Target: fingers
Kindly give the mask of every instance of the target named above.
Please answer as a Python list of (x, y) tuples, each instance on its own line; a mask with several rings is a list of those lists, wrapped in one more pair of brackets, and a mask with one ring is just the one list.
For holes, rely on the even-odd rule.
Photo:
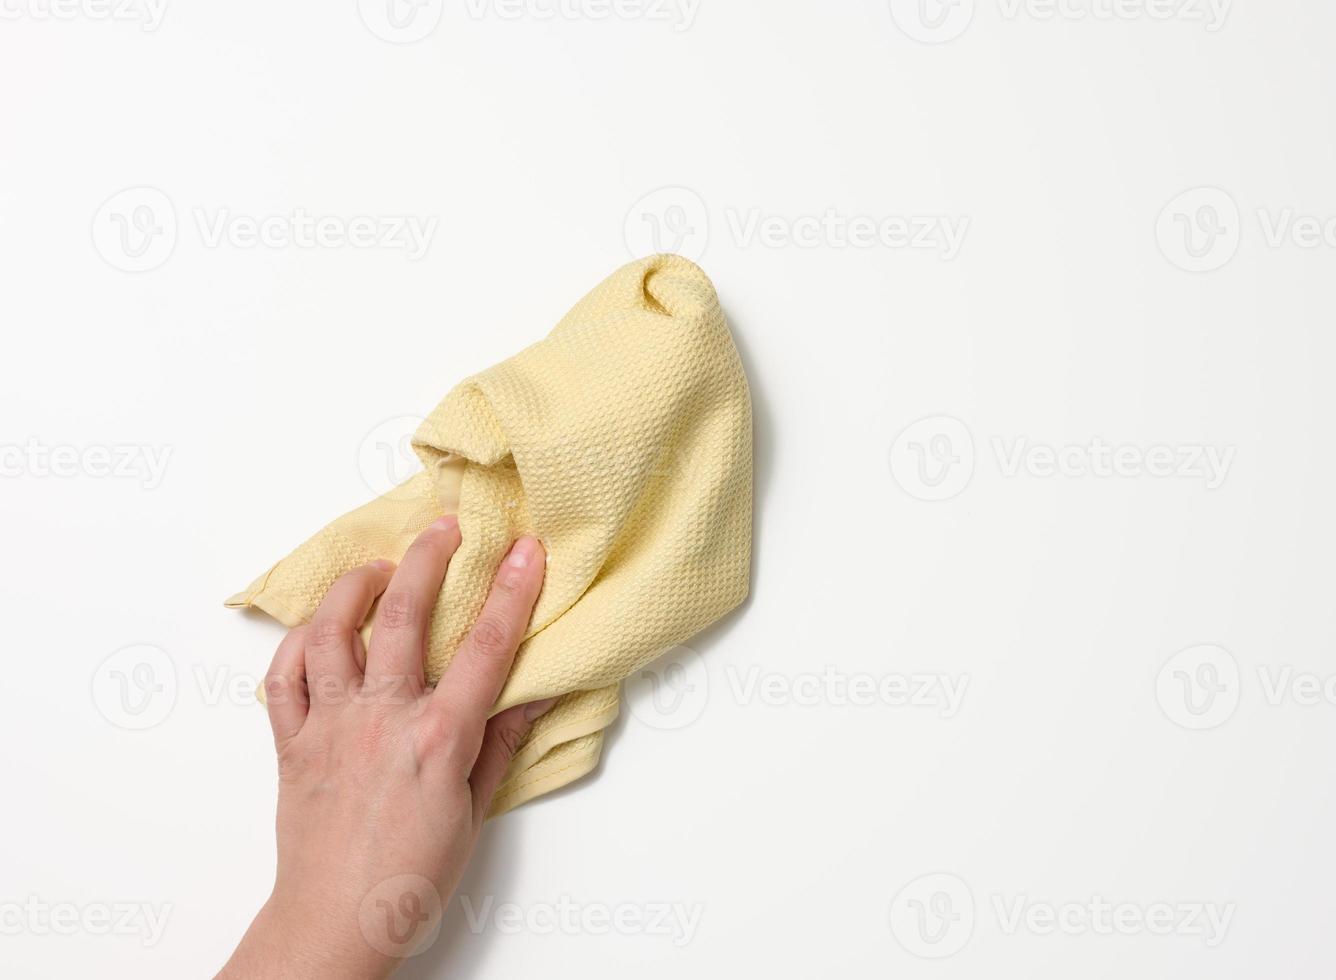
[(403, 557), (379, 603), (366, 668), (366, 681), (396, 685), (406, 677), (412, 694), (418, 694), (423, 688), (423, 659), (429, 622), (450, 560), (461, 543), (458, 519), (452, 514), (439, 519), (419, 535)]
[(305, 679), (304, 646), (307, 627), (301, 626), (290, 631), (278, 647), (264, 681), (265, 700), (276, 747), (280, 748), (299, 732), (307, 717), (308, 703)]
[(374, 602), (390, 580), (393, 563), (382, 560), (351, 570), (335, 582), (316, 611), (305, 635), (305, 659), (308, 687), (313, 710), (318, 712), (322, 704), (336, 703), (346, 697), (354, 681), (360, 679), (361, 672), (355, 651), (356, 634)]
[(533, 722), (556, 703), (556, 697), (543, 701), (517, 706), (499, 714), (488, 721), (480, 750), (470, 778), (475, 824), (479, 824), (485, 818), (493, 798), (515, 754), (526, 738)]
[(454, 723), (462, 726), (470, 744), (477, 745), (481, 740), (487, 717), (507, 678), (518, 646), (522, 640), (541, 587), (545, 568), (545, 555), (538, 540), (526, 535), (516, 542), (499, 569), (491, 591), (474, 626), (459, 648), (433, 694), (433, 707), (442, 711)]

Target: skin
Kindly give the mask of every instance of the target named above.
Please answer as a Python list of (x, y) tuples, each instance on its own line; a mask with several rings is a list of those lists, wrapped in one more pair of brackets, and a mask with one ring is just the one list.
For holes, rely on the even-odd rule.
[[(280, 644), (264, 682), (278, 762), (277, 871), (273, 891), (219, 976), (223, 978), (368, 978), (388, 976), (404, 957), (434, 938), (443, 905), (447, 904), (476, 845), (488, 808), (513, 755), (536, 720), (556, 699), (512, 708), (488, 720), (488, 715), (503, 687), (541, 587), (546, 558), (536, 538), (520, 538), (503, 562), (478, 620), (434, 690), (423, 681), (423, 662), (429, 617), (461, 535), (455, 518), (447, 515), (419, 535), (396, 570), (391, 562), (376, 562), (350, 571), (333, 585), (309, 624), (292, 630)], [(369, 650), (357, 632), (379, 596), (380, 600)]]

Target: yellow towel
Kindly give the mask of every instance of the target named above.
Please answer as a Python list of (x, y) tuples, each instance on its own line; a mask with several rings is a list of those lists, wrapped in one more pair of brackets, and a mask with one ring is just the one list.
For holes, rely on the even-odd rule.
[(426, 660), (427, 681), (436, 682), (480, 610), (495, 570), (513, 539), (528, 532), (541, 539), (549, 555), (545, 583), (523, 645), (495, 710), (562, 694), (518, 752), (492, 806), (493, 816), (578, 778), (598, 764), (603, 730), (617, 717), (620, 681), (738, 605), (747, 593), (751, 550), (752, 426), (748, 385), (712, 284), (701, 270), (682, 257), (662, 255), (631, 263), (605, 280), (571, 310), (546, 339), (455, 387), (417, 430), (412, 443), (425, 469), (390, 492), (331, 523), (228, 602), (229, 607), (257, 607), (289, 627), (307, 622), (335, 579), (357, 565), (382, 557), (399, 560), (417, 534), (442, 513), (458, 513), (463, 538), (434, 610)]

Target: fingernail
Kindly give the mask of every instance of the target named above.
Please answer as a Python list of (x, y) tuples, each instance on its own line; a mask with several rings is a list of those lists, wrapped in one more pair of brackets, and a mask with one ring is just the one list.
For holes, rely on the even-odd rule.
[(395, 564), (393, 561), (386, 559), (376, 559), (370, 563), (371, 566), (381, 571), (391, 571), (395, 568)]
[(449, 530), (455, 528), (458, 524), (458, 520), (457, 515), (451, 514), (440, 516), (432, 525), (433, 528), (439, 530)]
[(533, 557), (538, 542), (534, 538), (527, 536), (521, 538), (514, 544), (506, 561), (511, 568), (523, 568), (529, 565)]
[(547, 699), (530, 703), (524, 707), (524, 716), (526, 721), (531, 722), (548, 712), (556, 703), (558, 699), (557, 697)]

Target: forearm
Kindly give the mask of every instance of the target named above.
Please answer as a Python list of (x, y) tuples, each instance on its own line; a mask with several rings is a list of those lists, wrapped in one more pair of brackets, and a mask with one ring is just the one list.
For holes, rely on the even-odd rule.
[(390, 975), (398, 962), (375, 951), (370, 945), (335, 922), (303, 922), (299, 910), (284, 906), (272, 897), (257, 915), (232, 956), (218, 975), (218, 980), (289, 980), (293, 978), (316, 978), (332, 980), (379, 980)]

